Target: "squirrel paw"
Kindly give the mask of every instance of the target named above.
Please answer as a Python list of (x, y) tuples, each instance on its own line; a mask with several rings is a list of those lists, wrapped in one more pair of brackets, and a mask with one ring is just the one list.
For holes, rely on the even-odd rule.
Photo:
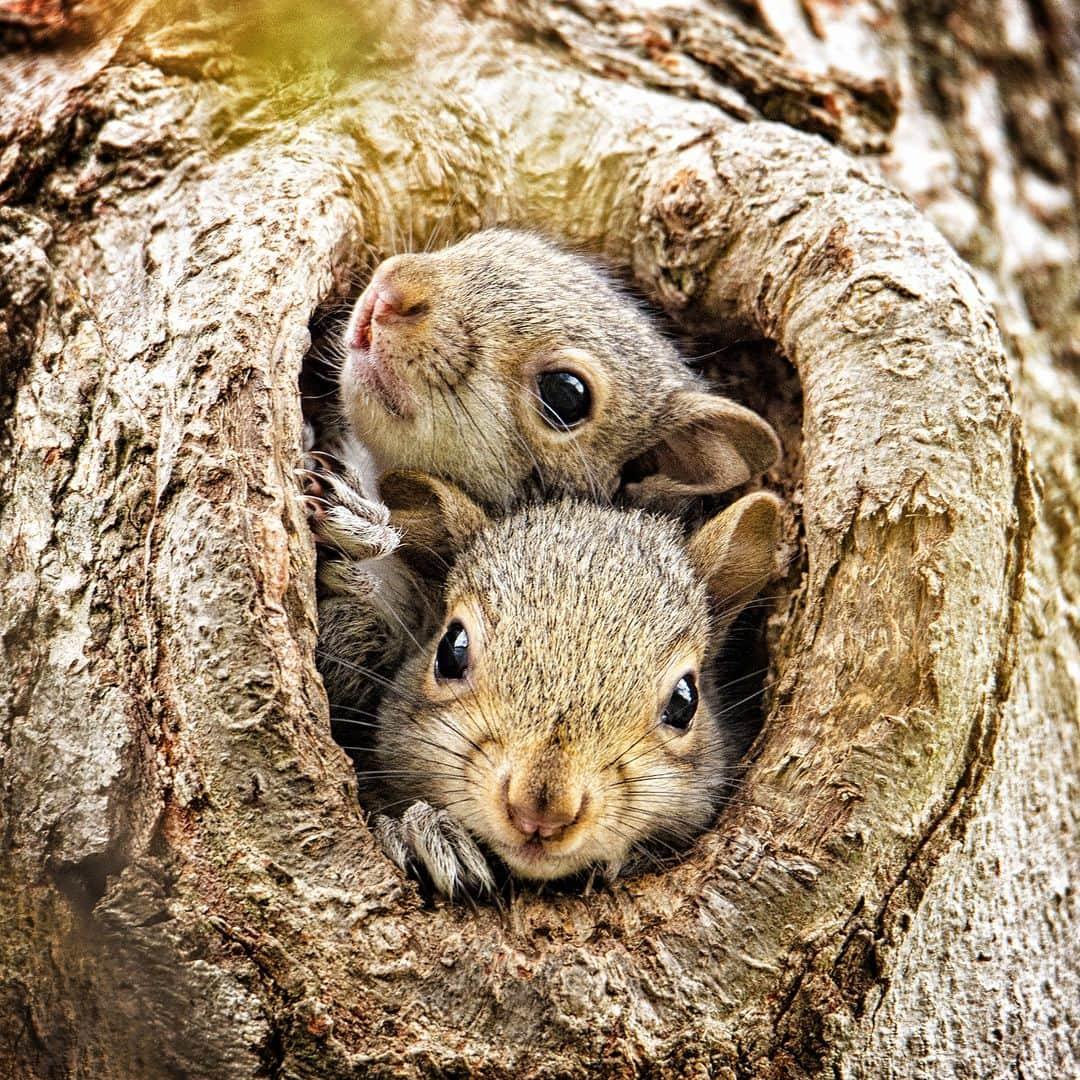
[(389, 510), (384, 504), (362, 494), (362, 483), (358, 477), (353, 477), (349, 468), (326, 453), (312, 452), (306, 455), (309, 467), (301, 471), (309, 523), (317, 541), (326, 544), (352, 560), (382, 559), (397, 548), (400, 538), (398, 532), (389, 525)]
[(494, 890), (494, 880), (483, 853), (467, 831), (448, 812), (419, 801), (410, 806), (399, 819), (377, 814), (373, 820), (373, 833), (389, 858), (404, 871), (415, 876), (426, 876), (437, 891), (452, 899), (456, 894), (481, 895)]
[(348, 559), (326, 559), (319, 562), (317, 577), (319, 584), (328, 596), (342, 596), (356, 599), (365, 598), (373, 602), (379, 593), (379, 579), (372, 574), (365, 560), (355, 561)]

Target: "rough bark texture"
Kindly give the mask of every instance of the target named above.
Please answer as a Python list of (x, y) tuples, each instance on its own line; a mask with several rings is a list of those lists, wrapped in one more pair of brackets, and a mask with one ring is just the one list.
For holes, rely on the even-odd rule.
[[(234, 20), (191, 6), (107, 10), (26, 5), (7, 18), (0, 72), (0, 545), (7, 570), (0, 582), (0, 1073), (19, 1077), (478, 1076), (1062, 1076), (1078, 1053), (1077, 858), (1078, 345), (1076, 260), (1080, 97), (1074, 16), (1053, 4), (984, 3), (957, 14), (917, 6), (655, 5), (492, 1), (451, 7), (339, 10), (305, 29), (306, 59), (284, 31), (286, 8)], [(688, 328), (733, 338), (768, 338), (796, 368), (803, 392), (802, 444), (780, 481), (801, 514), (802, 586), (777, 614), (769, 711), (738, 801), (681, 866), (584, 897), (518, 895), (507, 909), (426, 908), (371, 843), (314, 669), (313, 549), (293, 496), (300, 427), (297, 381), (314, 315), (339, 299), (369, 256), (498, 220), (536, 225), (602, 253)]]

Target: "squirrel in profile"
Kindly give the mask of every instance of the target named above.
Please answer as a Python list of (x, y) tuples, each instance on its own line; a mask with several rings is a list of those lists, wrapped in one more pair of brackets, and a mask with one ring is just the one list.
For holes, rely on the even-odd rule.
[(770, 468), (780, 447), (772, 428), (752, 411), (708, 391), (642, 309), (591, 262), (531, 233), (498, 228), (482, 231), (438, 252), (399, 255), (382, 262), (355, 306), (344, 334), (345, 356), (339, 372), (339, 410), (344, 429), (365, 444), (375, 470), (418, 469), (453, 483), (490, 509), (506, 509), (522, 501), (573, 494), (601, 503), (625, 486), (632, 501), (646, 503), (657, 497), (723, 492)]
[(711, 668), (733, 620), (773, 574), (779, 537), (779, 499), (763, 491), (745, 496), (711, 519), (687, 540), (677, 521), (637, 509), (606, 507), (572, 499), (529, 505), (494, 521), (460, 489), (419, 473), (389, 474), (387, 492), (405, 536), (402, 557), (425, 561), (433, 551), (459, 550), (442, 591), (439, 623), (394, 675), (380, 703), (373, 741), (358, 766), (375, 835), (402, 869), (419, 870), (446, 896), (481, 893), (494, 886), (487, 851), (493, 854), (517, 877), (542, 882), (591, 871), (608, 879), (684, 847), (710, 823), (735, 779), (737, 745)]
[(524, 502), (567, 496), (650, 507), (670, 507), (688, 496), (724, 492), (769, 469), (779, 457), (779, 442), (771, 427), (752, 411), (708, 390), (638, 304), (589, 261), (531, 233), (495, 227), (436, 252), (396, 255), (380, 264), (354, 308), (345, 332), (338, 381), (338, 423), (307, 482), (315, 538), (346, 558), (322, 560), (320, 618), (322, 668), (331, 702), (372, 702), (370, 671), (386, 674), (425, 627), (419, 612), (425, 601), (394, 554), (399, 540), (379, 492), (379, 478), (389, 469), (417, 469), (454, 484), (490, 511), (504, 512)]

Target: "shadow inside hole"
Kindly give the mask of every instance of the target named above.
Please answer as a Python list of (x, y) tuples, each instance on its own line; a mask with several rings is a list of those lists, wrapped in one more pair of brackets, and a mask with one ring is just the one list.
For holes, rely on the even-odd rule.
[(764, 719), (764, 703), (769, 665), (769, 657), (765, 624), (772, 604), (751, 606), (737, 618), (729, 631), (723, 648), (714, 665), (714, 674), (722, 716), (720, 721), (730, 737), (741, 762), (761, 730)]
[(354, 299), (338, 296), (329, 298), (318, 307), (309, 324), (311, 344), (302, 364), (298, 380), (303, 416), (314, 432), (316, 446), (320, 445), (336, 414), (337, 398), (337, 374), (344, 360), (343, 336)]

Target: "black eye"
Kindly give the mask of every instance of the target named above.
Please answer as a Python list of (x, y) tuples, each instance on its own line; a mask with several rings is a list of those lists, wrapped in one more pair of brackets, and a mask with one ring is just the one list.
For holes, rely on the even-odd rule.
[(694, 674), (688, 674), (679, 680), (674, 689), (661, 717), (662, 722), (679, 730), (687, 730), (696, 712), (698, 703), (698, 693)]
[(437, 646), (434, 671), (437, 678), (445, 680), (460, 680), (467, 673), (469, 640), (468, 635), (462, 623), (455, 620), (449, 627)]
[(537, 383), (541, 406), (540, 412), (546, 423), (557, 430), (568, 430), (583, 422), (589, 415), (591, 407), (591, 396), (588, 386), (581, 378), (569, 371), (545, 371), (538, 376)]

